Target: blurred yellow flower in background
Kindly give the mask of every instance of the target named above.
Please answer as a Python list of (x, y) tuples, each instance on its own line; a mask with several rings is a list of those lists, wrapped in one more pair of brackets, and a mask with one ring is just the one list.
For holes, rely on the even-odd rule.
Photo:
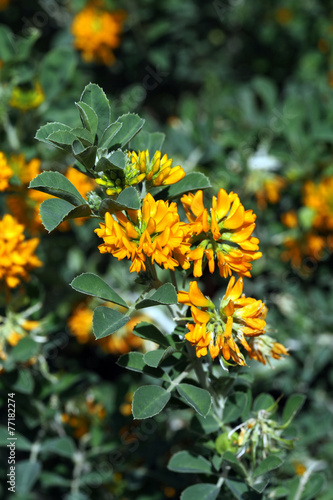
[(39, 107), (41, 103), (45, 100), (45, 95), (43, 90), (39, 82), (35, 82), (33, 87), (26, 89), (22, 87), (18, 86), (13, 88), (9, 104), (12, 108), (16, 108), (23, 112), (26, 112), (33, 109)]
[(19, 224), (17, 220), (9, 214), (5, 214), (0, 221), (0, 281), (4, 280), (8, 287), (14, 288), (20, 284), (22, 280), (27, 280), (29, 276), (29, 271), (43, 264), (34, 253), (39, 243), (39, 239), (35, 238), (28, 240), (25, 237), (24, 232), (25, 228), (23, 224)]
[(279, 201), (281, 196), (281, 192), (286, 186), (286, 181), (282, 176), (275, 175), (263, 181), (263, 187), (255, 192), (256, 197), (258, 206), (261, 210), (267, 208), (267, 203), (275, 204)]
[(322, 231), (333, 231), (333, 177), (328, 177), (323, 179), (317, 184), (312, 181), (308, 181), (304, 186), (303, 195), (303, 205), (310, 208), (314, 211), (313, 227)]
[(11, 177), (12, 177), (14, 173), (13, 171), (8, 164), (7, 161), (6, 157), (3, 152), (0, 152), (0, 191), (4, 191), (8, 189), (9, 185), (9, 181)]
[(120, 11), (110, 12), (96, 5), (91, 4), (81, 11), (74, 17), (71, 29), (74, 39), (74, 46), (77, 50), (82, 51), (82, 57), (87, 62), (96, 62), (108, 65), (114, 64), (115, 59), (113, 49), (117, 48), (120, 44), (120, 35), (122, 31), (123, 22), (126, 16), (124, 12)]
[[(67, 323), (71, 333), (76, 337), (77, 341), (81, 344), (93, 343), (99, 345), (104, 351), (115, 355), (128, 353), (132, 350), (139, 350), (144, 351), (156, 345), (144, 340), (133, 334), (133, 330), (136, 325), (143, 321), (151, 322), (151, 318), (144, 314), (137, 312), (130, 320), (130, 321), (116, 332), (109, 336), (101, 339), (95, 339), (92, 328), (93, 310), (87, 303), (81, 303), (75, 307)], [(109, 306), (118, 310), (123, 310), (120, 306), (111, 305)]]
[(10, 0), (0, 0), (0, 11), (5, 10), (8, 6), (10, 2)]

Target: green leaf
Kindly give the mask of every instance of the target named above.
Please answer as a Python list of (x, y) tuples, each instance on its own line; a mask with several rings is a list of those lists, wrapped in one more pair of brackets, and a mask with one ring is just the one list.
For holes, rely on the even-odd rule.
[[(32, 444), (26, 437), (15, 430), (16, 444), (15, 442), (16, 449), (24, 451), (31, 451), (31, 448)], [(8, 433), (8, 428), (4, 426), (0, 426), (0, 446), (2, 447), (6, 447), (9, 443), (9, 441), (10, 440), (6, 439), (10, 437)]]
[(68, 126), (59, 122), (51, 122), (39, 128), (37, 132), (36, 131), (35, 139), (50, 145), (50, 141), (47, 139), (53, 132), (60, 131), (66, 131), (70, 132), (72, 131), (71, 127)]
[(87, 202), (81, 195), (74, 185), (63, 175), (59, 172), (45, 171), (38, 175), (30, 182), (29, 187), (47, 193), (51, 195), (65, 200), (75, 206), (79, 206)]
[(173, 455), (170, 460), (168, 464), (168, 469), (175, 472), (184, 473), (202, 473), (211, 474), (211, 466), (210, 462), (201, 456), (195, 456), (187, 451), (180, 451)]
[(48, 102), (56, 97), (64, 88), (71, 79), (75, 70), (77, 62), (77, 57), (74, 51), (69, 47), (57, 47), (46, 53), (42, 60), (40, 68), (40, 82), (46, 95)]
[(301, 394), (293, 394), (293, 395), (289, 397), (286, 403), (283, 411), (282, 420), (284, 424), (291, 421), (303, 405), (305, 401), (306, 397), (305, 395)]
[(108, 308), (104, 306), (99, 306), (94, 310), (93, 321), (93, 330), (96, 340), (107, 336), (117, 331), (123, 326), (130, 320), (130, 316), (125, 316), (118, 311)]
[(119, 117), (116, 121), (122, 123), (122, 127), (121, 128), (111, 141), (108, 148), (122, 148), (127, 145), (129, 141), (131, 141), (142, 128), (146, 120), (140, 118), (137, 114), (128, 113)]
[(191, 191), (195, 191), (199, 189), (204, 189), (212, 187), (209, 180), (204, 174), (197, 172), (191, 172), (178, 182), (172, 185), (166, 187), (160, 188), (160, 187), (152, 189), (151, 192), (152, 196), (158, 194), (158, 198), (168, 199), (169, 200), (180, 197), (183, 194)]
[(48, 439), (43, 442), (41, 446), (41, 452), (49, 452), (54, 453), (61, 456), (72, 458), (76, 450), (74, 442), (69, 436), (63, 436), (65, 437), (54, 438)]
[(213, 484), (205, 483), (203, 484), (199, 484), (193, 485), (187, 488), (183, 491), (181, 495), (180, 500), (215, 500), (220, 492), (220, 488)]
[(132, 371), (138, 372), (142, 372), (146, 365), (144, 359), (144, 355), (143, 353), (135, 352), (131, 352), (121, 355), (117, 361), (117, 364), (122, 367), (124, 367)]
[(77, 140), (75, 140), (72, 145), (72, 152), (75, 158), (89, 170), (91, 170), (94, 168), (96, 159), (97, 147), (95, 146), (89, 146), (85, 148), (81, 142)]
[(73, 128), (75, 129), (71, 129), (71, 133), (75, 135), (80, 141), (83, 145), (85, 147), (93, 145), (94, 141), (94, 137), (90, 131), (84, 128)]
[(134, 327), (133, 333), (137, 336), (146, 340), (152, 341), (164, 347), (168, 347), (169, 345), (167, 338), (153, 325), (146, 322), (141, 322)]
[(132, 411), (134, 419), (144, 419), (152, 417), (157, 414), (161, 412), (171, 397), (170, 393), (161, 387), (152, 385), (148, 385), (139, 388), (134, 394), (132, 406)]
[(195, 415), (191, 422), (191, 430), (196, 433), (200, 435), (205, 434), (209, 434), (217, 432), (220, 428), (219, 424), (211, 413), (205, 417), (199, 416), (201, 415), (195, 414)]
[(71, 146), (74, 141), (77, 140), (76, 136), (69, 131), (65, 130), (59, 130), (61, 131), (56, 131), (51, 133), (47, 138), (48, 142), (49, 141), (60, 149), (64, 150), (67, 152), (72, 152), (72, 150)]
[(146, 365), (144, 359), (144, 354), (137, 352), (130, 352), (118, 357), (117, 364), (122, 367), (126, 368), (129, 370), (142, 373), (146, 373), (146, 374), (160, 379), (163, 375), (162, 370), (158, 369), (154, 369)]
[(32, 394), (35, 384), (33, 377), (31, 373), (28, 369), (19, 369), (16, 374), (16, 379), (11, 386), (11, 390), (25, 394)]
[(51, 472), (46, 471), (41, 473), (40, 479), (41, 483), (42, 483), (44, 488), (57, 487), (66, 487), (68, 488), (71, 484), (71, 480), (52, 472)]
[(165, 359), (176, 351), (175, 350), (174, 348), (170, 346), (166, 349), (158, 349), (151, 351), (147, 352), (144, 356), (144, 362), (149, 366), (155, 368), (157, 368), (163, 361)]
[(97, 132), (98, 138), (102, 137), (105, 130), (109, 126), (111, 119), (111, 110), (109, 101), (106, 96), (104, 92), (97, 84), (89, 83), (85, 88), (79, 100), (87, 104), (93, 109), (96, 114), (98, 118), (98, 123)]
[(24, 362), (35, 356), (39, 351), (39, 344), (35, 342), (32, 338), (26, 337), (21, 339), (15, 347), (11, 351), (10, 356), (17, 362)]
[(114, 303), (124, 307), (128, 309), (128, 306), (124, 300), (100, 277), (92, 273), (84, 273), (74, 278), (70, 285), (71, 287), (77, 291), (88, 295), (97, 297)]
[(122, 191), (116, 200), (109, 198), (104, 199), (100, 206), (99, 213), (102, 218), (106, 212), (113, 213), (124, 210), (128, 209), (133, 210), (138, 210), (141, 205), (139, 196), (137, 190), (133, 187), (129, 187)]
[(239, 462), (234, 454), (230, 451), (226, 451), (223, 455), (223, 460), (229, 464), (233, 469), (235, 471), (242, 476), (245, 477), (247, 476), (247, 472), (243, 465)]
[(187, 383), (183, 383), (179, 385), (178, 384), (177, 389), (178, 393), (184, 398), (186, 402), (196, 410), (201, 416), (206, 417), (211, 407), (212, 401), (211, 396), (207, 390), (203, 389)]
[(247, 395), (242, 392), (236, 392), (229, 396), (225, 405), (223, 417), (223, 421), (225, 424), (227, 423), (236, 421), (242, 414), (246, 407), (247, 401)]
[(243, 481), (238, 481), (234, 480), (226, 479), (225, 483), (226, 485), (233, 494), (238, 500), (245, 500), (246, 497), (250, 500), (251, 497), (248, 496), (244, 496), (243, 497), (244, 493), (249, 493), (249, 489), (245, 482)]
[(168, 305), (175, 304), (178, 302), (177, 294), (174, 286), (170, 283), (166, 283), (160, 287), (149, 296), (144, 299), (135, 306), (136, 309), (140, 309), (157, 305), (162, 304)]
[(98, 117), (94, 110), (89, 105), (84, 102), (77, 102), (79, 103), (75, 103), (79, 111), (81, 120), (84, 127), (90, 131), (94, 139), (97, 132), (98, 126)]
[(110, 162), (112, 166), (113, 167), (117, 167), (117, 169), (124, 170), (126, 165), (126, 156), (124, 152), (120, 150), (115, 150), (117, 151), (112, 151), (107, 157), (108, 162)]
[(57, 199), (55, 198), (46, 200), (42, 203), (40, 209), (40, 213), (44, 227), (50, 232), (56, 228), (64, 220), (89, 216), (91, 213), (90, 207), (86, 204), (80, 206), (74, 207), (73, 205), (62, 199)]
[(5, 25), (1, 24), (0, 27), (0, 38), (1, 56), (1, 60), (6, 63), (13, 60), (15, 55), (13, 34), (9, 28)]
[(274, 455), (270, 455), (262, 461), (259, 465), (255, 470), (253, 474), (253, 478), (255, 478), (267, 473), (270, 471), (275, 469), (281, 466), (283, 462), (278, 456)]
[(131, 142), (128, 148), (137, 152), (139, 151), (144, 151), (148, 149), (150, 158), (152, 159), (154, 155), (157, 150), (161, 151), (165, 138), (165, 134), (159, 132), (149, 133), (145, 131), (141, 131)]
[(257, 412), (257, 411), (262, 410), (266, 410), (274, 405), (275, 401), (273, 397), (270, 395), (265, 393), (261, 393), (263, 394), (258, 395), (255, 400), (253, 406), (253, 410)]
[(323, 474), (319, 473), (313, 473), (315, 474), (311, 474), (309, 481), (307, 482), (305, 487), (301, 496), (301, 500), (311, 500), (316, 499), (318, 498), (318, 494), (322, 489), (325, 483), (325, 477)]
[(16, 493), (20, 495), (26, 494), (30, 492), (41, 471), (41, 466), (40, 462), (34, 461), (24, 460), (26, 461), (21, 461), (16, 464)]
[(109, 146), (113, 138), (118, 132), (122, 126), (122, 123), (116, 122), (111, 124), (105, 129), (105, 130), (101, 138), (98, 143), (98, 147), (101, 148), (109, 148)]

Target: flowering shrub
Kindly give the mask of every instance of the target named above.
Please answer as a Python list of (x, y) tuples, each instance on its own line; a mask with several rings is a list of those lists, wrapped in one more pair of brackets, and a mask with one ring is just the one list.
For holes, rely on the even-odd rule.
[[(254, 499), (330, 500), (333, 482), (330, 437), (332, 377), (332, 285), (328, 278), (332, 261), (332, 72), (330, 68), (332, 40), (331, 11), (327, 2), (206, 2), (195, 0), (132, 3), (109, 0), (83, 0), (15, 2), (0, 1), (0, 233), (0, 397), (4, 409), (0, 416), (0, 497), (27, 500), (53, 499), (74, 500)], [(8, 398), (15, 399), (15, 435), (9, 434), (7, 405)], [(15, 437), (15, 474), (9, 465), (8, 437)]]
[[(253, 237), (255, 216), (252, 210), (245, 210), (237, 194), (220, 189), (217, 196), (213, 196), (211, 209), (205, 208), (203, 190), (211, 187), (208, 178), (198, 173), (187, 173), (179, 166), (171, 168), (172, 161), (160, 153), (164, 137), (160, 133), (149, 134), (141, 132), (144, 122), (137, 114), (126, 114), (111, 123), (110, 104), (104, 93), (97, 85), (88, 84), (77, 104), (83, 127), (74, 129), (59, 123), (49, 123), (38, 130), (36, 139), (55, 145), (76, 157), (76, 168), (89, 178), (94, 178), (100, 189), (88, 192), (86, 200), (79, 191), (76, 177), (69, 178), (58, 172), (42, 172), (30, 182), (30, 188), (55, 196), (42, 202), (40, 210), (43, 224), (48, 231), (52, 231), (65, 220), (86, 217), (102, 219), (95, 231), (104, 242), (98, 246), (101, 254), (111, 254), (119, 260), (131, 260), (129, 271), (138, 275), (136, 280), (144, 289), (131, 306), (97, 274), (86, 272), (74, 278), (71, 285), (75, 290), (113, 304), (112, 308), (100, 304), (93, 312), (85, 304), (76, 308), (69, 320), (69, 328), (82, 344), (90, 340), (91, 324), (95, 338), (104, 340), (102, 346), (113, 353), (123, 353), (117, 363), (124, 368), (144, 373), (147, 369), (158, 382), (139, 387), (134, 393), (131, 412), (136, 420), (151, 418), (160, 413), (172, 398), (175, 404), (189, 406), (201, 416), (216, 419), (217, 445), (203, 455), (184, 450), (172, 455), (168, 466), (171, 471), (201, 473), (207, 476), (219, 476), (216, 485), (204, 483), (192, 486), (183, 492), (198, 499), (203, 486), (217, 495), (224, 482), (221, 461), (211, 469), (216, 451), (222, 455), (233, 471), (229, 479), (237, 480), (240, 467), (245, 470), (252, 459), (245, 483), (251, 489), (259, 491), (262, 477), (283, 462), (273, 453), (278, 450), (274, 444), (288, 425), (303, 400), (302, 396), (294, 396), (288, 401), (292, 411), (283, 426), (269, 420), (262, 432), (244, 432), (258, 424), (252, 419), (230, 431), (230, 423), (241, 416), (247, 404), (247, 393), (234, 391), (233, 382), (222, 389), (221, 384), (226, 372), (248, 364), (246, 356), (266, 364), (270, 358), (279, 359), (288, 353), (286, 348), (265, 333), (267, 308), (261, 300), (246, 298), (243, 292), (243, 277), (251, 277), (252, 262), (261, 257), (258, 238)], [(215, 258), (222, 278), (230, 277), (225, 294), (217, 307), (210, 297), (204, 295), (191, 276), (201, 277), (207, 266), (211, 274), (215, 269)], [(161, 326), (136, 311), (153, 306), (167, 307), (174, 322), (174, 332), (167, 334)], [(61, 418), (76, 429), (74, 435), (79, 438), (88, 432), (87, 423), (80, 423), (67, 413)], [(157, 348), (141, 352), (143, 340), (157, 344)], [(178, 210), (177, 199), (182, 201), (187, 220), (182, 220)], [(257, 422), (272, 410), (260, 409)], [(258, 439), (263, 439), (263, 454), (258, 453), (262, 446)], [(177, 288), (181, 279), (185, 291)], [(230, 417), (224, 418), (225, 406)], [(186, 316), (189, 306), (192, 317)], [(236, 457), (243, 457), (240, 466)], [(243, 429), (238, 437), (237, 428)], [(234, 272), (240, 276), (236, 282)], [(213, 363), (218, 357), (220, 365)], [(170, 279), (164, 274), (169, 271)], [(224, 487), (233, 489), (226, 483)]]

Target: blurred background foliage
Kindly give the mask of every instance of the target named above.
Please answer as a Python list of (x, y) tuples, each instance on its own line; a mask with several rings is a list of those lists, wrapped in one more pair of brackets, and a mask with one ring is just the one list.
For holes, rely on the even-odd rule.
[[(194, 439), (190, 429), (196, 426), (190, 410), (168, 411), (149, 424), (133, 421), (130, 412), (131, 395), (142, 380), (116, 365), (117, 356), (133, 348), (129, 331), (122, 331), (114, 345), (93, 341), (89, 328), (93, 304), (83, 300), (67, 285), (79, 272), (99, 272), (117, 290), (122, 290), (127, 264), (115, 262), (97, 252), (96, 223), (68, 224), (48, 236), (38, 222), (38, 201), (27, 191), (29, 162), (39, 160), (36, 168), (69, 171), (71, 159), (33, 139), (38, 126), (52, 120), (79, 126), (79, 117), (73, 104), (89, 81), (99, 83), (111, 99), (114, 117), (126, 112), (138, 112), (146, 121), (147, 130), (166, 132), (165, 151), (189, 172), (195, 168), (209, 175), (213, 186), (236, 191), (246, 208), (253, 208), (257, 216), (257, 231), (263, 256), (253, 267), (254, 280), (246, 280), (247, 295), (265, 299), (274, 336), (289, 348), (290, 356), (270, 368), (251, 366), (254, 397), (264, 392), (276, 398), (298, 392), (307, 396), (305, 405), (293, 424), (299, 438), (284, 467), (277, 472), (268, 498), (330, 500), (333, 483), (331, 464), (333, 460), (332, 427), (333, 344), (332, 325), (333, 291), (330, 277), (333, 243), (333, 131), (333, 4), (324, 0), (253, 2), (238, 0), (200, 2), (196, 0), (125, 0), (88, 3), (84, 0), (43, 0), (27, 2), (0, 1), (1, 28), (0, 33), (0, 148), (14, 173), (8, 189), (1, 191), (1, 212), (10, 212), (26, 227), (26, 235), (41, 238), (37, 253), (44, 266), (32, 271), (29, 283), (1, 295), (0, 345), (2, 350), (1, 403), (5, 409), (8, 390), (16, 392), (18, 442), (22, 474), (17, 499), (63, 498), (77, 500), (89, 498), (152, 500), (178, 498), (183, 488), (193, 483), (193, 477), (176, 475), (165, 468), (170, 455)], [(99, 46), (91, 33), (101, 31), (102, 22), (89, 29), (92, 9), (98, 7), (112, 14), (120, 38), (109, 42), (105, 34)], [(84, 56), (73, 33), (73, 21), (88, 7), (88, 15), (82, 22), (83, 35), (92, 54)], [(206, 294), (223, 294), (218, 276), (206, 277)], [(1, 434), (6, 434), (6, 412), (2, 412)], [(1, 472), (3, 494), (5, 499), (5, 467)], [(131, 278), (129, 300), (136, 289)], [(133, 347), (143, 351), (148, 347), (140, 343)], [(0, 456), (6, 461), (6, 449), (1, 447)]]

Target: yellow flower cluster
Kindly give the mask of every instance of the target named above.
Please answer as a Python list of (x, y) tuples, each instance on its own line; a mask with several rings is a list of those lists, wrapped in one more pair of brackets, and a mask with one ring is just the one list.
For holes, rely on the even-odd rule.
[[(212, 198), (212, 207), (209, 211), (203, 204), (203, 194), (201, 190), (183, 195), (181, 199), (188, 221), (182, 222), (179, 216), (176, 203), (160, 200), (156, 201), (149, 192), (143, 200), (141, 209), (118, 211), (113, 215), (106, 213), (105, 220), (95, 232), (104, 241), (99, 247), (100, 253), (110, 253), (119, 260), (127, 258), (131, 260), (130, 272), (152, 271), (154, 264), (173, 271), (178, 267), (188, 270), (193, 262), (193, 273), (196, 278), (203, 274), (203, 268), (207, 261), (209, 272), (214, 273), (216, 260), (221, 277), (227, 278), (236, 272), (241, 278), (235, 284), (235, 276), (231, 277), (226, 293), (217, 310), (210, 299), (206, 298), (199, 289), (196, 281), (191, 282), (189, 292), (184, 291), (178, 292), (178, 302), (191, 307), (192, 321), (186, 325), (189, 331), (184, 337), (195, 346), (197, 357), (205, 356), (209, 352), (213, 359), (220, 355), (227, 361), (231, 359), (239, 365), (246, 365), (244, 356), (239, 349), (242, 345), (253, 359), (266, 363), (268, 356), (278, 359), (283, 354), (287, 354), (287, 350), (268, 336), (260, 343), (255, 343), (253, 339), (263, 335), (265, 331), (266, 306), (260, 301), (242, 296), (243, 286), (242, 276), (251, 277), (252, 262), (261, 257), (258, 246), (259, 240), (252, 236), (255, 226), (256, 217), (252, 210), (245, 210), (237, 194), (220, 189), (217, 196)], [(183, 175), (179, 166), (173, 173), (170, 160), (156, 156), (151, 162), (147, 161), (147, 152), (137, 154), (131, 153), (133, 165), (133, 183), (139, 182), (145, 177), (153, 186), (168, 182), (168, 174), (176, 183)]]
[(174, 270), (179, 265), (186, 269), (190, 266), (187, 257), (190, 248), (189, 235), (190, 226), (180, 221), (176, 203), (169, 203), (161, 200), (157, 201), (148, 193), (145, 197), (142, 204), (142, 210), (127, 210), (126, 215), (122, 212), (116, 212), (115, 218), (108, 212), (105, 216), (105, 223), (101, 223), (99, 228), (94, 231), (103, 239), (104, 243), (99, 246), (100, 253), (109, 253), (121, 260), (125, 258), (133, 260), (129, 272), (146, 271), (146, 265), (147, 257), (154, 265), (154, 262), (166, 269)]
[(147, 258), (164, 268), (173, 270), (180, 265), (184, 269), (188, 269), (194, 261), (193, 275), (197, 277), (202, 275), (204, 258), (208, 261), (209, 272), (214, 273), (216, 258), (222, 278), (230, 276), (233, 271), (242, 276), (250, 276), (253, 261), (262, 256), (258, 246), (259, 240), (251, 235), (255, 227), (255, 216), (251, 210), (246, 211), (235, 193), (228, 194), (221, 188), (217, 198), (213, 197), (211, 213), (203, 205), (203, 194), (201, 190), (194, 195), (190, 193), (181, 198), (189, 223), (181, 223), (176, 204), (163, 201), (157, 201), (148, 193), (142, 203), (142, 210), (127, 210), (127, 215), (120, 211), (113, 216), (106, 212), (105, 220), (95, 232), (105, 241), (99, 247), (101, 253), (111, 253), (120, 260), (127, 258), (132, 260), (131, 272), (146, 271), (146, 262)]
[(39, 107), (41, 103), (45, 100), (44, 92), (39, 82), (36, 82), (33, 87), (34, 88), (26, 89), (17, 86), (13, 88), (9, 104), (11, 107), (16, 108), (22, 111), (22, 112), (26, 112), (32, 109)]
[(8, 287), (13, 288), (19, 285), (22, 279), (27, 280), (29, 271), (43, 264), (34, 253), (39, 242), (38, 238), (26, 240), (24, 233), (24, 225), (18, 223), (17, 220), (7, 213), (0, 222), (0, 281), (4, 281)]
[(147, 184), (147, 188), (155, 186), (164, 186), (173, 184), (179, 181), (185, 176), (185, 172), (181, 166), (172, 167), (172, 159), (165, 154), (161, 158), (161, 151), (156, 151), (151, 161), (148, 150), (140, 152), (128, 152), (129, 162), (120, 178), (115, 172), (109, 174), (105, 174), (100, 178), (95, 180), (98, 184), (106, 188), (106, 194), (110, 196), (117, 194), (128, 187), (136, 185), (145, 180)]
[(8, 164), (7, 161), (6, 157), (3, 152), (0, 152), (0, 191), (4, 191), (8, 189), (9, 185), (9, 181), (11, 177), (12, 177), (14, 173), (13, 171)]
[(196, 281), (190, 283), (189, 291), (179, 291), (178, 296), (178, 301), (191, 307), (191, 312), (194, 323), (186, 324), (189, 331), (184, 337), (196, 347), (197, 357), (206, 356), (208, 349), (213, 359), (220, 355), (227, 361), (231, 359), (239, 365), (246, 365), (245, 359), (239, 348), (238, 343), (242, 345), (251, 356), (252, 350), (245, 337), (257, 337), (264, 333), (266, 324), (265, 319), (267, 310), (262, 301), (242, 296), (243, 282), (241, 277), (235, 284), (235, 278), (231, 277), (226, 292), (217, 310), (209, 298), (205, 297), (200, 290)]
[(245, 210), (239, 199), (238, 195), (232, 192), (228, 194), (224, 189), (220, 189), (216, 199), (215, 195), (212, 200), (212, 208), (210, 212), (203, 205), (203, 194), (201, 190), (194, 195), (191, 193), (183, 196), (181, 200), (191, 227), (191, 231), (194, 236), (191, 240), (198, 245), (188, 254), (189, 260), (194, 262), (194, 277), (202, 276), (203, 258), (207, 259), (210, 273), (214, 272), (216, 258), (221, 276), (226, 278), (235, 272), (240, 276), (251, 277), (252, 262), (262, 256), (258, 246), (259, 240), (252, 236), (255, 226), (256, 217), (252, 210)]
[(115, 58), (113, 50), (120, 45), (120, 36), (122, 29), (123, 22), (125, 17), (124, 13), (119, 11), (113, 13), (93, 5), (89, 5), (77, 14), (74, 18), (71, 28), (72, 33), (74, 37), (74, 45), (77, 50), (82, 51), (82, 57), (87, 62), (96, 62), (108, 65), (114, 64)]

